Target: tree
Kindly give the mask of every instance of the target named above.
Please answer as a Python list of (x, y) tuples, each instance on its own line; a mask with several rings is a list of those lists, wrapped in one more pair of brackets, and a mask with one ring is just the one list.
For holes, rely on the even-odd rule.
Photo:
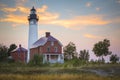
[(110, 41), (106, 39), (102, 40), (104, 41), (100, 41), (94, 45), (93, 50), (92, 50), (97, 57), (102, 57), (103, 60), (103, 56), (106, 56), (111, 54), (113, 52), (109, 51), (110, 43)]
[(8, 48), (4, 45), (0, 44), (0, 61), (1, 61), (5, 60), (8, 56), (8, 53), (7, 55), (8, 51)]
[(64, 54), (65, 59), (71, 59), (77, 57), (77, 56), (76, 53), (77, 55), (76, 48), (76, 47), (74, 43), (73, 42), (69, 42), (69, 44), (63, 48)]
[(110, 59), (111, 63), (117, 63), (115, 62), (119, 61), (119, 57), (115, 54), (114, 54), (110, 56)]
[(11, 51), (12, 51), (18, 47), (14, 44), (11, 44), (8, 50), (8, 56), (10, 56)]
[(88, 61), (90, 56), (89, 53), (89, 51), (84, 49), (85, 50), (81, 50), (79, 56), (80, 61), (81, 60)]

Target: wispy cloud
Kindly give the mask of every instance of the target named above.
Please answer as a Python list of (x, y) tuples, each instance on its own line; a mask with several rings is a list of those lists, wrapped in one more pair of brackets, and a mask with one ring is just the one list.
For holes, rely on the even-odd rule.
[[(19, 7), (11, 8), (6, 7), (2, 9), (1, 10), (7, 13), (4, 18), (1, 19), (0, 22), (9, 22), (22, 24), (26, 24), (27, 22), (27, 18), (26, 14), (27, 16), (30, 12), (30, 9), (26, 7), (22, 6), (17, 6)], [(44, 5), (40, 8), (38, 8), (38, 13), (37, 11), (38, 15), (39, 17), (40, 15), (39, 19), (40, 23), (44, 24), (45, 23), (49, 23), (46, 21), (49, 21), (57, 19), (59, 16), (59, 14), (55, 13), (53, 13), (47, 12), (47, 8), (49, 8), (45, 5)], [(15, 14), (16, 11), (17, 13), (17, 11), (21, 13), (22, 15)]]
[(50, 21), (46, 24), (53, 24), (60, 25), (67, 28), (76, 29), (83, 27), (89, 26), (100, 25), (105, 25), (109, 23), (111, 21), (107, 20), (105, 20), (104, 21), (103, 16), (99, 15), (88, 15), (84, 16), (78, 16), (71, 19), (65, 20), (56, 20)]
[(1, 10), (4, 12), (8, 13), (10, 12), (14, 12), (18, 9), (14, 8), (2, 8)]
[(16, 2), (16, 6), (22, 6), (29, 0), (15, 0)]
[(100, 11), (101, 8), (97, 7), (96, 6), (96, 11)]
[(55, 20), (59, 18), (59, 14), (58, 13), (54, 13), (46, 12), (43, 14), (38, 14), (39, 17), (40, 15), (39, 19), (40, 23), (45, 24), (50, 22), (48, 21), (52, 21)]
[(94, 39), (101, 39), (102, 37), (101, 36), (97, 36), (92, 34), (84, 34), (83, 36), (87, 38)]
[[(39, 23), (42, 24), (47, 24), (58, 25), (66, 28), (75, 29), (79, 29), (83, 27), (98, 25), (105, 25), (110, 23), (110, 21), (109, 20), (105, 20), (103, 15), (99, 15), (95, 14), (91, 15), (77, 16), (74, 17), (70, 19), (58, 19), (60, 18), (60, 14), (56, 13), (52, 13), (47, 11), (48, 8), (47, 5), (43, 5), (42, 7), (37, 9), (37, 11), (39, 18)], [(18, 24), (25, 24), (29, 23), (27, 21), (27, 16), (30, 12), (30, 9), (26, 7), (22, 6), (19, 6), (15, 8), (10, 8), (6, 7), (1, 10), (7, 13), (4, 18), (0, 20), (2, 22), (11, 22), (15, 24), (15, 23)], [(15, 14), (15, 12), (16, 12), (19, 11), (22, 15)]]
[(1, 22), (9, 22), (21, 24), (26, 24), (27, 22), (27, 20), (25, 16), (23, 15), (19, 15), (9, 14), (5, 16), (7, 17), (2, 19), (1, 18)]
[(17, 11), (18, 11), (24, 14), (25, 12), (26, 14), (29, 13), (29, 8), (28, 8), (21, 6), (16, 6), (18, 7), (15, 7), (11, 8), (7, 7), (0, 9), (4, 12), (9, 13), (13, 13)]
[(49, 8), (48, 7), (47, 5), (43, 5), (42, 8), (38, 8), (37, 11), (38, 13), (42, 13), (47, 12), (45, 11)]
[[(14, 7), (5, 7), (0, 10), (7, 13), (13, 13), (17, 11), (18, 11), (24, 14), (29, 14), (30, 12), (30, 8), (29, 8), (22, 6), (18, 6)], [(45, 5), (41, 6), (43, 7), (37, 9), (37, 13), (46, 13), (48, 7)]]
[(91, 2), (87, 2), (86, 5), (86, 7), (91, 7), (92, 3), (91, 5)]
[(120, 0), (116, 0), (117, 3), (120, 3)]

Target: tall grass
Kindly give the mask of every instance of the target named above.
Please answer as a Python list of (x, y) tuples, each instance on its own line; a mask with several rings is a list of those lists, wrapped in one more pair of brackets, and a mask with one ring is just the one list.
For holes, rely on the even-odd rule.
[[(96, 65), (98, 64), (94, 65), (90, 64), (82, 66), (83, 65), (79, 66), (75, 67), (76, 66), (71, 66), (70, 63), (58, 64), (48, 64), (44, 66), (32, 66), (27, 64), (17, 63), (0, 63), (0, 80), (120, 80), (120, 75), (119, 77), (120, 73), (119, 71), (120, 69), (120, 64), (108, 64)], [(112, 71), (110, 70), (113, 69), (115, 71), (113, 75), (112, 73), (112, 76), (108, 75), (109, 76), (101, 76), (91, 72), (85, 70), (89, 70), (87, 69), (92, 70), (104, 70), (106, 72)], [(66, 66), (67, 64), (67, 68)]]
[(45, 74), (38, 75), (40, 74), (34, 75), (25, 75), (15, 74), (11, 74), (5, 75), (7, 74), (1, 74), (0, 76), (0, 80), (120, 80), (120, 77), (101, 77), (96, 75), (90, 74), (89, 75), (85, 74), (81, 75), (75, 74), (59, 74), (61, 75), (56, 74), (52, 74), (46, 75), (48, 74), (44, 75)]

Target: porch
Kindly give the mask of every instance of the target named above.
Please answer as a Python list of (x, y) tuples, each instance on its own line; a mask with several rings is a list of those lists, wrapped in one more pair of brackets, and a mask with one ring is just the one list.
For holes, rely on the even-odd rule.
[(43, 63), (49, 62), (50, 63), (64, 63), (64, 58), (63, 54), (43, 54)]

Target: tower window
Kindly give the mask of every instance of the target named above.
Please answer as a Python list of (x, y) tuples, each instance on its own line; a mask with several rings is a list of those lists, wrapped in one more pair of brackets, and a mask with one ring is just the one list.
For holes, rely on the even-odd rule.
[(35, 11), (31, 11), (31, 14), (36, 14), (36, 12)]

